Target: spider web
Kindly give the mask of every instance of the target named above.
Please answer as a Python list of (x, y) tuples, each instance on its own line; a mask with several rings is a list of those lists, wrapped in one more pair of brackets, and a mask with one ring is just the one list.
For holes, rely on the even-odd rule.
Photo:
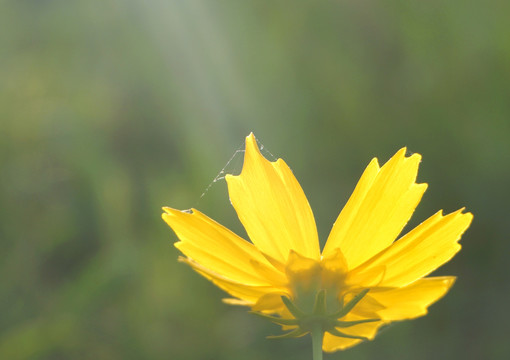
[[(214, 186), (219, 182), (225, 179), (226, 175), (230, 174), (233, 175), (239, 175), (241, 172), (244, 159), (245, 147), (245, 139), (242, 144), (237, 147), (233, 154), (224, 166), (207, 186), (200, 196), (195, 205), (196, 207), (200, 202), (207, 194), (211, 189)], [(271, 161), (276, 161), (277, 159), (257, 138), (256, 140), (257, 144), (262, 154)]]

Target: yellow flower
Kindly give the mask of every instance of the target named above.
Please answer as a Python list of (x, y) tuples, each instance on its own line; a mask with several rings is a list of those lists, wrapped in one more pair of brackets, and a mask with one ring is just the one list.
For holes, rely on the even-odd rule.
[(417, 154), (406, 157), (406, 148), (401, 149), (381, 168), (375, 158), (369, 163), (350, 198), (334, 224), (323, 250), (320, 249), (314, 216), (303, 191), (287, 164), (281, 159), (271, 163), (261, 155), (254, 134), (247, 136), (243, 169), (240, 175), (226, 177), (231, 202), (251, 241), (246, 241), (218, 223), (196, 210), (181, 211), (165, 207), (163, 218), (181, 240), (174, 245), (186, 256), (179, 259), (234, 297), (224, 301), (229, 304), (249, 306), (255, 312), (291, 330), (291, 335), (299, 336), (311, 331), (317, 325), (325, 333), (322, 345), (324, 351), (335, 351), (353, 346), (365, 339), (373, 339), (380, 327), (393, 321), (417, 318), (426, 314), (428, 306), (443, 296), (455, 282), (455, 276), (425, 277), (454, 256), (460, 249), (458, 241), (472, 220), (472, 213), (462, 213), (463, 209), (444, 215), (439, 211), (395, 242), (395, 240), (408, 221), (426, 189), (428, 185), (415, 183), (421, 156)]

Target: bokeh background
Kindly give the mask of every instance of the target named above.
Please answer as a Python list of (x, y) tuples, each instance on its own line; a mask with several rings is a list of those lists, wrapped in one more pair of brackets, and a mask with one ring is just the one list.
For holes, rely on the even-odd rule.
[[(245, 234), (228, 202), (225, 182), (212, 182), (235, 152), (243, 148), (244, 137), (252, 130), (267, 150), (288, 162), (304, 188), (316, 216), (322, 241), (370, 159), (376, 155), (383, 162), (402, 146), (424, 155), (419, 180), (431, 185), (408, 227), (414, 226), (440, 208), (450, 212), (465, 205), (476, 217), (463, 239), (463, 251), (435, 274), (455, 274), (459, 280), (449, 295), (432, 307), (429, 316), (390, 327), (375, 340), (341, 353), (326, 355), (325, 359), (505, 359), (510, 355), (509, 269), (510, 97), (510, 2), (450, 0), (408, 1), (339, 0), (335, 1), (79, 0), (17, 0), (0, 2), (0, 359), (311, 359), (310, 339), (266, 340), (264, 336), (281, 332), (278, 327), (219, 301), (225, 294), (176, 260), (175, 235), (160, 219), (161, 205), (185, 209), (195, 206), (240, 234)], [(225, 171), (240, 172), (243, 153), (238, 153)]]

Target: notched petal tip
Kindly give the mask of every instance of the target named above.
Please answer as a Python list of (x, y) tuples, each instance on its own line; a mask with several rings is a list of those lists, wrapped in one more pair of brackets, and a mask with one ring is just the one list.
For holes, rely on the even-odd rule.
[(258, 146), (257, 141), (252, 131), (246, 138), (245, 143), (246, 141), (245, 154), (247, 154), (248, 152), (252, 152), (254, 151), (259, 154), (261, 154)]
[(472, 221), (472, 218), (475, 216), (470, 212), (464, 212), (466, 209), (466, 207), (464, 207), (460, 208), (457, 212), (461, 215), (468, 216), (468, 219), (469, 217)]
[[(283, 159), (279, 158), (273, 161), (266, 158), (261, 152), (261, 148), (259, 147), (259, 143), (252, 131), (246, 138), (245, 143), (245, 164), (247, 163), (246, 159), (251, 160), (255, 160), (258, 156), (258, 160), (264, 160), (268, 163), (279, 165), (287, 165)], [(243, 164), (243, 171), (245, 166)]]
[(404, 146), (397, 151), (394, 156), (404, 157), (406, 160), (411, 158), (415, 158), (420, 161), (421, 161), (422, 157), (421, 154), (413, 152), (414, 151), (409, 150), (407, 146)]
[(161, 215), (162, 219), (166, 221), (166, 218), (172, 213), (173, 209), (169, 207), (165, 207), (167, 206), (163, 207), (162, 208), (163, 212), (164, 211)]
[[(464, 212), (466, 209), (466, 207), (464, 207), (445, 215), (443, 215), (443, 209), (439, 210), (435, 215), (439, 214), (440, 217), (455, 219), (459, 219), (461, 218), (463, 219), (463, 223), (464, 229), (461, 234), (466, 230), (467, 230), (471, 223), (473, 219), (474, 215), (470, 212)], [(459, 235), (459, 239), (457, 241), (461, 240)]]
[(407, 146), (405, 146), (401, 148), (387, 161), (401, 161), (406, 162), (411, 160), (412, 161), (417, 161), (418, 163), (421, 162), (421, 154), (417, 153), (414, 153), (408, 150)]
[(404, 147), (399, 150), (391, 157), (389, 161), (394, 160), (402, 161), (402, 163), (413, 162), (415, 162), (417, 167), (421, 162), (422, 158), (422, 155), (418, 153), (415, 153), (407, 149), (409, 148), (405, 147)]
[(162, 207), (162, 210), (165, 212), (161, 215), (164, 217), (166, 215), (177, 215), (181, 213), (190, 214), (194, 214), (195, 211), (197, 211), (193, 208), (181, 210), (175, 209), (168, 207), (164, 206), (166, 207)]
[(380, 170), (380, 166), (379, 161), (377, 157), (373, 157), (367, 166), (367, 169), (366, 167), (365, 171), (369, 170), (369, 172), (374, 172), (372, 173), (377, 174)]
[(247, 171), (247, 170), (253, 162), (264, 160), (269, 162), (261, 153), (258, 145), (257, 140), (253, 132), (251, 132), (245, 139), (245, 145), (243, 167), (242, 165), (241, 173), (237, 175), (229, 174), (225, 174), (225, 180), (228, 184), (237, 180), (238, 182), (242, 178), (243, 172)]
[(175, 222), (188, 216), (194, 216), (195, 214), (195, 209), (191, 208), (192, 209), (180, 210), (175, 209), (168, 207), (163, 207), (164, 212), (161, 216), (164, 221), (175, 231)]
[(400, 148), (395, 154), (394, 156), (402, 157), (406, 157), (404, 156), (406, 155), (408, 150), (407, 151), (407, 146), (403, 146), (405, 147)]

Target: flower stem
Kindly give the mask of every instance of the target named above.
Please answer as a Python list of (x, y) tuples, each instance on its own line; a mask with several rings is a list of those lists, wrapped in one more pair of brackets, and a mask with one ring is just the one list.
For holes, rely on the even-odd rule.
[(323, 337), (324, 333), (320, 324), (316, 324), (311, 332), (312, 339), (313, 355), (313, 360), (322, 360), (323, 358), (322, 347)]

